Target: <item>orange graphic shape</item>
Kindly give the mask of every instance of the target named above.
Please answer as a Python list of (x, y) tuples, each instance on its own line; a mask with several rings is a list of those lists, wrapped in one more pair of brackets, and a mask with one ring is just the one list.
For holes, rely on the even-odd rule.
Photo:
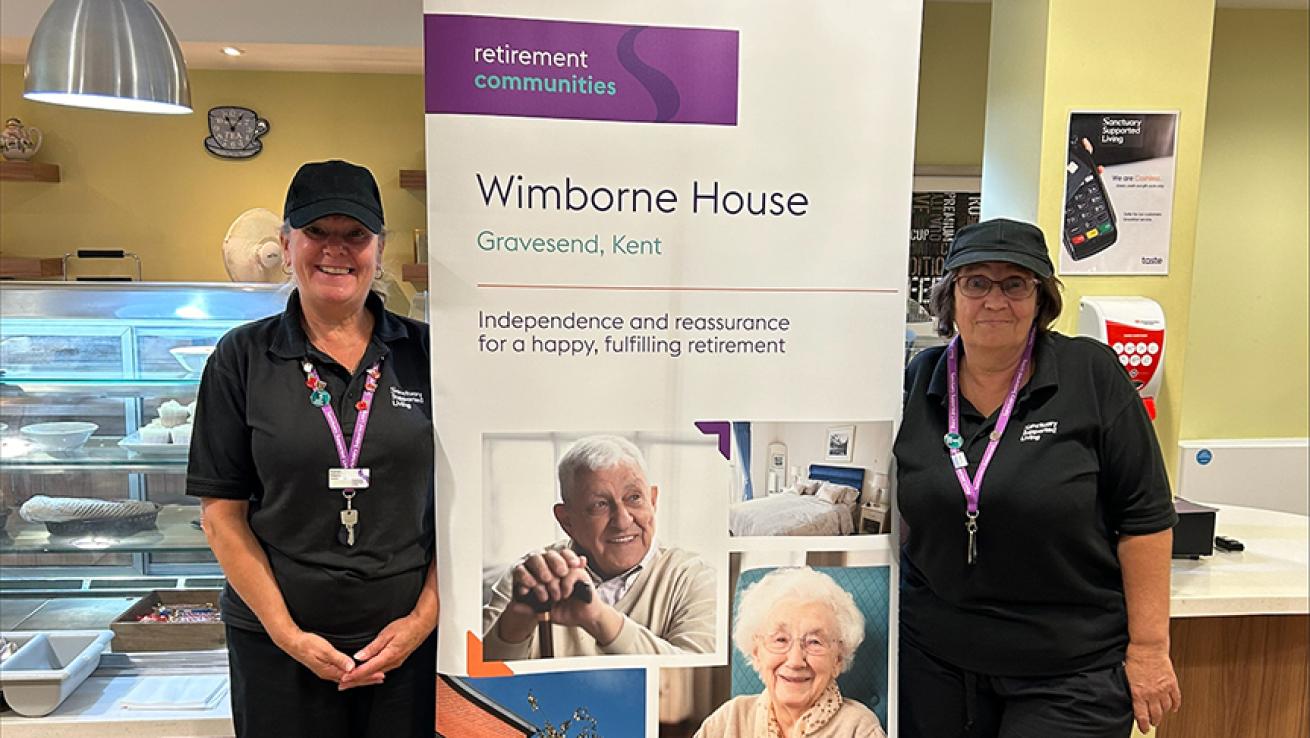
[(503, 661), (483, 661), (483, 645), (480, 639), (471, 631), (467, 631), (467, 669), (470, 677), (495, 677), (512, 676), (513, 672)]

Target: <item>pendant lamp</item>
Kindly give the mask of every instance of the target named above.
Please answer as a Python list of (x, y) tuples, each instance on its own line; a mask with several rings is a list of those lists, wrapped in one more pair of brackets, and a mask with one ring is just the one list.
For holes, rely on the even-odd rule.
[(39, 22), (30, 43), (25, 68), (25, 98), (36, 101), (87, 108), (148, 113), (183, 114), (192, 112), (185, 62), (175, 37), (155, 6), (145, 0), (54, 0)]

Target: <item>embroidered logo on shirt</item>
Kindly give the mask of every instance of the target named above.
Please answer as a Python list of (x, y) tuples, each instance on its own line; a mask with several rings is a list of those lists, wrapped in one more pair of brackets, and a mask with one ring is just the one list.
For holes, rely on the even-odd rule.
[(389, 386), (391, 394), (391, 400), (393, 407), (400, 407), (406, 409), (413, 409), (415, 404), (422, 405), (425, 401), (424, 394), (420, 391), (411, 391), (398, 388), (394, 386)]
[(1044, 421), (1046, 422), (1029, 423), (1024, 426), (1021, 433), (1020, 442), (1032, 442), (1039, 441), (1045, 435), (1053, 435), (1057, 432), (1058, 426), (1058, 421)]

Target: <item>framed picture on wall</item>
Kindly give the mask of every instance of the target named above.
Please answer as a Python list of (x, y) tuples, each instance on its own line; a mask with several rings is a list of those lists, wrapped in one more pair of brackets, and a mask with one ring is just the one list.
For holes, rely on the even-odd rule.
[(826, 451), (825, 460), (830, 461), (848, 462), (852, 460), (855, 425), (850, 425), (831, 427), (827, 429), (825, 447)]

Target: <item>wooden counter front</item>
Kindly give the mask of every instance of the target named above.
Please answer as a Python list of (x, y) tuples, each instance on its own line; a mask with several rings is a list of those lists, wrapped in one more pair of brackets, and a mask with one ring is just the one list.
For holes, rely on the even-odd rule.
[(1216, 533), (1243, 541), (1247, 550), (1234, 553), (1218, 552), (1199, 561), (1174, 561), (1171, 600), (1171, 654), (1184, 698), (1181, 712), (1167, 716), (1155, 734), (1160, 738), (1306, 738), (1310, 733), (1310, 608), (1307, 561), (1310, 523), (1305, 516), (1218, 504)]

